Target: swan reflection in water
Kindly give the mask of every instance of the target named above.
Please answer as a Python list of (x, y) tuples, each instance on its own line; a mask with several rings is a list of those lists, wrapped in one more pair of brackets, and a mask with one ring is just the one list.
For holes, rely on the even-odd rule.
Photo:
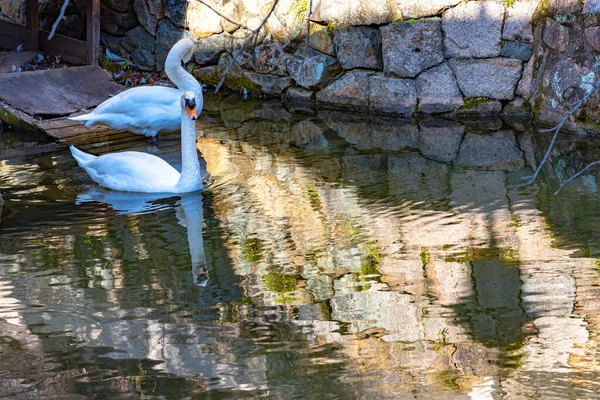
[(178, 206), (175, 213), (180, 225), (186, 227), (189, 249), (191, 257), (193, 282), (197, 285), (203, 287), (207, 285), (209, 278), (206, 263), (202, 233), (203, 211), (201, 192), (196, 192), (181, 194), (124, 192), (109, 190), (94, 186), (77, 196), (76, 205), (89, 202), (99, 202), (107, 204), (121, 215), (141, 215), (171, 208), (169, 206), (157, 201), (174, 197), (180, 197)]

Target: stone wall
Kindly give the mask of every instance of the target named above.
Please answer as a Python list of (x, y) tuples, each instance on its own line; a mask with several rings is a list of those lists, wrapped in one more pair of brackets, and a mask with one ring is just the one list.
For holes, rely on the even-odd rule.
[[(591, 87), (596, 78), (600, 48), (600, 0), (429, 0), (372, 0), (368, 2), (350, 0), (279, 0), (265, 26), (237, 59), (224, 82), (229, 88), (242, 92), (280, 97), (287, 101), (405, 116), (421, 113), (429, 114), (480, 115), (510, 114), (535, 115), (541, 123), (556, 123)], [(246, 40), (251, 30), (258, 27), (273, 5), (273, 0), (204, 0), (211, 8), (194, 0), (102, 0), (102, 44), (113, 52), (126, 58), (143, 71), (162, 71), (169, 48), (182, 37), (196, 38), (193, 73), (203, 83), (216, 85), (233, 56)], [(600, 98), (593, 96), (566, 128), (599, 130), (596, 119), (600, 114)], [(0, 0), (0, 12), (22, 18), (22, 0)], [(58, 0), (40, 1), (40, 17), (54, 21), (47, 11), (57, 8)], [(72, 9), (73, 20), (84, 18), (80, 0), (75, 0)]]

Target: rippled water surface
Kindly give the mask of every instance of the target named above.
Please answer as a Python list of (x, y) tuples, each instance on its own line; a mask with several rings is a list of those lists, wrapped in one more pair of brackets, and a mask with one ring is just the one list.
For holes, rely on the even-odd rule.
[[(199, 147), (211, 177), (211, 186), (203, 192), (171, 197), (110, 192), (95, 186), (64, 149), (37, 154), (29, 148), (15, 150), (17, 133), (0, 133), (0, 269), (0, 395), (21, 398), (251, 398), (259, 397), (294, 398), (542, 399), (595, 398), (600, 380), (600, 207), (598, 171), (592, 171), (554, 196), (559, 181), (600, 156), (593, 140), (564, 135), (535, 186), (511, 188), (536, 166), (548, 141), (519, 121), (425, 119), (417, 121), (331, 111), (289, 110), (274, 102), (247, 102), (225, 97), (208, 99), (198, 127)], [(97, 154), (128, 149), (151, 152), (180, 165), (178, 135), (165, 135), (154, 146), (140, 137), (125, 137), (80, 146)]]

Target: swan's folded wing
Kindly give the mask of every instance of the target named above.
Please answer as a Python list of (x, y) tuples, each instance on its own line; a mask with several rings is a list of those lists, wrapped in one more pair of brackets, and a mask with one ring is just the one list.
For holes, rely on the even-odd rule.
[(180, 175), (178, 171), (161, 158), (146, 153), (136, 152), (123, 152), (104, 155), (89, 163), (85, 168), (93, 180), (101, 185), (115, 190), (132, 191), (164, 191), (164, 188), (174, 186), (179, 179)]
[(158, 86), (143, 86), (127, 90), (107, 100), (94, 109), (93, 113), (130, 113), (134, 114), (147, 107), (163, 107), (176, 106), (179, 110), (180, 104), (181, 91), (173, 88)]

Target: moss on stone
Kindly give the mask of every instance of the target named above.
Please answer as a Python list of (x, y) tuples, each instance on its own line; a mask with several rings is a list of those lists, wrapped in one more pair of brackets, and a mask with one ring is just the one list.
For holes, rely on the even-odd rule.
[(241, 249), (241, 256), (245, 261), (253, 263), (259, 262), (263, 259), (262, 245), (260, 240), (256, 238), (250, 238), (244, 239)]
[(424, 267), (428, 265), (430, 262), (430, 254), (427, 246), (423, 246), (421, 251), (420, 256), (422, 262), (422, 266)]
[(509, 248), (498, 248), (493, 247), (489, 248), (470, 248), (463, 252), (445, 257), (445, 261), (447, 262), (470, 263), (475, 261), (492, 260), (499, 260), (504, 262), (511, 266), (517, 266), (519, 263), (518, 253), (516, 250)]
[(263, 276), (263, 280), (264, 284), (266, 290), (277, 293), (286, 293), (294, 291), (296, 287), (298, 281), (296, 277), (292, 275), (285, 274), (278, 271), (277, 270), (281, 268), (278, 266), (274, 266), (270, 268), (273, 271)]

